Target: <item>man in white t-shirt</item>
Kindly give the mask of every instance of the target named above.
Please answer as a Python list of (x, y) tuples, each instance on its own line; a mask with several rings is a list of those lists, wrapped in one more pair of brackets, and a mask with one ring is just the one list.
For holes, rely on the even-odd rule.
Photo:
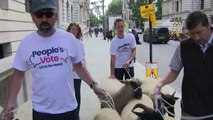
[(1, 114), (1, 120), (11, 120), (14, 116), (12, 112), (16, 105), (17, 96), (21, 86), (25, 71), (31, 70), (33, 76), (32, 91), (33, 119), (34, 120), (78, 120), (75, 110), (77, 106), (75, 95), (73, 80), (73, 67), (78, 75), (92, 88), (95, 93), (99, 98), (104, 99), (106, 95), (105, 91), (98, 86), (97, 82), (95, 82), (86, 68), (82, 66), (81, 62), (84, 57), (80, 48), (79, 44), (77, 44), (74, 36), (68, 32), (56, 29), (54, 25), (57, 19), (56, 6), (55, 0), (31, 0), (31, 17), (38, 29), (36, 32), (33, 32), (27, 36), (22, 40), (18, 49), (13, 63), (14, 71), (11, 81), (9, 85), (9, 95), (3, 110)]
[(122, 19), (118, 18), (117, 20), (116, 18), (114, 25), (117, 32), (117, 34), (112, 40), (110, 47), (111, 60), (110, 61), (110, 70), (111, 70), (110, 74), (110, 78), (114, 79), (115, 78), (119, 80), (129, 79), (133, 77), (134, 77), (134, 60), (136, 53), (136, 44), (134, 35), (130, 33), (124, 33), (125, 22)]

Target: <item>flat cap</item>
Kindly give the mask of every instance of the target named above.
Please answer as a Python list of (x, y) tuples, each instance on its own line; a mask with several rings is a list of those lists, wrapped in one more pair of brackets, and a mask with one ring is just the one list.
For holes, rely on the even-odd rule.
[(47, 8), (52, 9), (56, 10), (57, 9), (56, 4), (56, 0), (31, 0), (30, 7), (31, 5), (31, 11), (34, 13), (40, 10), (45, 9), (49, 9)]

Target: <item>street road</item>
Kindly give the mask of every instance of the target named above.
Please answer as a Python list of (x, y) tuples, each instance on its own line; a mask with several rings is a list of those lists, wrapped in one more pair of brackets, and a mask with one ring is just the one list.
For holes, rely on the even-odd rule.
[[(171, 40), (167, 43), (169, 44), (153, 44), (152, 47), (152, 61), (158, 63), (158, 66), (159, 78), (163, 78), (167, 73), (169, 70), (170, 69), (168, 65), (169, 65), (171, 59), (177, 47), (179, 43), (180, 42)], [(145, 63), (150, 61), (150, 46), (148, 42), (143, 42), (143, 39), (142, 34), (139, 34), (140, 40), (142, 44), (141, 45), (137, 45), (137, 53), (136, 57), (137, 61), (145, 66)], [(171, 85), (177, 92), (181, 93), (181, 88), (182, 74), (182, 70), (178, 77)]]

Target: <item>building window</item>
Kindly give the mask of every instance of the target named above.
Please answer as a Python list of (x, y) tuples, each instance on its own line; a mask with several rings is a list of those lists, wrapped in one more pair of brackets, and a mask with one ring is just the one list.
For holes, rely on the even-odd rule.
[(4, 45), (0, 44), (0, 59), (4, 58), (3, 51), (3, 46)]
[(26, 12), (30, 12), (30, 8), (31, 10), (30, 5), (30, 0), (25, 0), (25, 8)]
[(175, 2), (176, 6), (176, 12), (179, 12), (179, 2), (177, 1)]
[(0, 59), (7, 57), (11, 55), (12, 55), (12, 51), (11, 44), (9, 43), (2, 43), (4, 44), (0, 44)]
[(0, 8), (2, 9), (6, 9), (7, 10), (8, 9), (9, 1), (10, 0), (0, 0)]
[(201, 10), (204, 9), (204, 0), (201, 0)]
[(9, 81), (9, 77), (7, 77), (7, 78), (0, 81), (0, 106), (3, 106), (5, 104), (7, 96), (8, 96), (8, 87)]
[(183, 18), (179, 17), (179, 22), (182, 23), (182, 19)]

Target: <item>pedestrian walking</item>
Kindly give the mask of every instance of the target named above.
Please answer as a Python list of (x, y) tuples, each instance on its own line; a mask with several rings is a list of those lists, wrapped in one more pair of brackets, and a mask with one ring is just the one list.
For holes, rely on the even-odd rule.
[(92, 34), (93, 32), (90, 26), (89, 31), (89, 35), (92, 39)]
[(185, 40), (181, 41), (179, 46), (178, 46), (170, 63), (170, 70), (163, 80), (159, 81), (156, 87), (156, 91), (159, 91), (163, 86), (172, 82), (176, 79), (183, 67), (183, 71), (182, 92), (182, 99), (181, 103), (182, 115), (183, 119), (187, 116), (199, 117), (203, 120), (206, 116), (205, 120), (213, 120), (213, 101), (212, 103), (213, 95), (213, 69), (212, 71), (213, 65), (213, 30), (206, 14), (200, 11), (194, 11), (187, 16), (186, 23), (186, 27), (188, 30), (190, 37)]
[(134, 77), (134, 60), (136, 53), (136, 41), (134, 35), (131, 33), (124, 33), (125, 22), (123, 21), (124, 20), (119, 18), (115, 20), (114, 25), (117, 32), (117, 35), (112, 39), (110, 47), (110, 56), (111, 54), (110, 63), (110, 78), (115, 78), (119, 80), (129, 79), (133, 77)]
[(3, 110), (1, 114), (1, 120), (12, 120), (14, 116), (12, 111), (16, 108), (16, 102), (18, 93), (21, 87), (22, 81), (26, 70), (31, 70), (33, 78), (32, 87), (32, 94), (33, 120), (78, 120), (77, 109), (76, 111), (77, 104), (75, 96), (73, 77), (73, 70), (92, 88), (94, 92), (100, 99), (104, 99), (106, 95), (105, 91), (99, 87), (97, 83), (92, 77), (86, 68), (83, 66), (81, 61), (85, 58), (76, 39), (74, 35), (65, 31), (61, 30), (55, 28), (54, 25), (57, 19), (57, 13), (56, 0), (31, 0), (30, 5), (31, 10), (30, 13), (33, 21), (39, 30), (33, 32), (24, 38), (21, 42), (15, 56), (13, 64), (14, 72), (10, 81), (9, 86), (9, 92), (7, 100)]
[[(81, 62), (82, 62), (83, 66), (86, 67), (85, 52), (84, 43), (83, 45), (82, 38), (82, 33), (80, 25), (76, 23), (70, 23), (70, 24), (67, 29), (67, 32), (69, 32), (73, 34), (76, 38), (77, 42), (79, 45), (83, 54), (84, 58)], [(76, 72), (74, 70), (73, 74), (74, 72), (74, 80), (75, 94), (78, 105), (76, 109), (78, 115), (78, 119), (80, 119), (79, 113), (80, 109), (81, 99), (81, 83), (82, 79), (78, 76)]]
[(98, 37), (99, 32), (99, 28), (97, 26), (94, 30), (96, 38), (97, 37)]

